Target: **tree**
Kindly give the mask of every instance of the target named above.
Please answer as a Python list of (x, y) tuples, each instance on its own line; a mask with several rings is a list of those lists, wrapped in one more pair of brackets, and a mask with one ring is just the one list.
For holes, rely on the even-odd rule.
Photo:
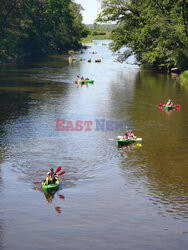
[(16, 58), (17, 56), (35, 52), (53, 50), (57, 49), (66, 51), (65, 50), (78, 48), (81, 46), (80, 39), (88, 35), (88, 30), (82, 23), (82, 17), (80, 13), (82, 9), (81, 5), (78, 4), (71, 0), (0, 0), (0, 61), (4, 61), (8, 58)]
[(102, 22), (115, 21), (117, 25), (112, 32), (112, 37), (114, 41), (111, 46), (114, 52), (125, 46), (129, 48), (124, 54), (123, 61), (132, 54), (136, 55), (137, 60), (143, 63), (151, 63), (160, 67), (169, 68), (176, 66), (182, 69), (186, 69), (188, 64), (188, 33), (187, 29), (188, 19), (188, 4), (187, 0), (128, 0), (130, 1), (122, 0), (102, 0), (102, 11), (98, 16), (97, 21)]

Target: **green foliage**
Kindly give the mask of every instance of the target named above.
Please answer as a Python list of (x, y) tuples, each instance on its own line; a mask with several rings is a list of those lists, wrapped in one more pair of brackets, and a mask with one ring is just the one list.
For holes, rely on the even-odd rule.
[(188, 70), (187, 70), (183, 72), (182, 72), (180, 76), (180, 84), (185, 86), (188, 87)]
[(61, 50), (75, 49), (81, 46), (81, 38), (86, 37), (89, 32), (87, 27), (82, 24), (82, 17), (80, 13), (82, 9), (82, 6), (70, 0), (1, 0), (0, 11), (0, 34), (1, 38), (0, 43), (0, 61), (15, 58), (21, 55), (27, 54), (40, 51), (47, 51), (56, 49)]
[(87, 38), (86, 36), (83, 40), (82, 38), (82, 43), (91, 42), (92, 42), (92, 40), (109, 39), (111, 39), (111, 32), (114, 27), (114, 25), (95, 24), (91, 24), (87, 25), (88, 32), (87, 34)]
[(114, 52), (125, 46), (126, 46), (130, 49), (130, 53), (125, 51), (125, 58), (131, 54), (135, 55), (138, 61), (142, 63), (150, 63), (165, 68), (178, 67), (183, 70), (188, 69), (188, 4), (187, 0), (153, 0), (155, 1), (147, 0), (131, 0), (127, 1), (123, 0), (102, 0), (103, 11), (99, 15), (97, 19), (98, 22), (102, 22), (115, 21), (117, 24), (112, 31), (112, 38), (114, 41), (111, 46)]
[(92, 34), (94, 36), (102, 35), (106, 35), (106, 32), (98, 31), (93, 31)]

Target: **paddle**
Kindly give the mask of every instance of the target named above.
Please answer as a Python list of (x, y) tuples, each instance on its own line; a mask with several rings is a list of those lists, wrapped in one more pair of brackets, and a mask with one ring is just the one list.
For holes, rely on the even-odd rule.
[(60, 173), (59, 172), (58, 176), (64, 175), (65, 173), (65, 171), (64, 171)]
[(60, 165), (56, 170), (54, 174), (55, 174), (61, 170), (62, 168)]
[(55, 209), (57, 212), (57, 213), (61, 214), (61, 208), (59, 207), (55, 207)]
[[(180, 108), (182, 106), (178, 104), (178, 105), (171, 106), (173, 107)], [(161, 103), (159, 104), (158, 105), (158, 106), (163, 107), (166, 105)], [(170, 107), (170, 106), (169, 105), (169, 107)]]
[(58, 195), (60, 199), (65, 199), (65, 197), (63, 195), (59, 194)]

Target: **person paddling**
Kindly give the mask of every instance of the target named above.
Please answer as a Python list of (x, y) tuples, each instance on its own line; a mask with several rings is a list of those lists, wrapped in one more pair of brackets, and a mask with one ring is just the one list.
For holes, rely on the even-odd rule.
[(47, 172), (47, 176), (46, 179), (42, 182), (46, 185), (51, 185), (56, 183), (57, 178), (55, 173), (54, 172), (53, 168), (52, 167), (48, 173)]
[(54, 184), (53, 180), (50, 176), (50, 172), (47, 172), (47, 176), (45, 180), (43, 182), (44, 185), (50, 185)]
[(52, 168), (49, 170), (50, 176), (51, 177), (53, 178), (56, 174), (54, 173), (54, 169)]
[(133, 139), (134, 138), (134, 134), (130, 129), (128, 136), (129, 139)]
[(127, 132), (126, 132), (123, 137), (124, 140), (127, 140), (128, 139), (128, 135)]
[(170, 106), (169, 107), (173, 106), (173, 104), (170, 98), (166, 104), (166, 106)]
[(52, 167), (49, 172), (50, 174), (50, 179), (51, 177), (54, 183), (55, 183), (57, 178), (56, 173), (54, 173), (54, 169)]

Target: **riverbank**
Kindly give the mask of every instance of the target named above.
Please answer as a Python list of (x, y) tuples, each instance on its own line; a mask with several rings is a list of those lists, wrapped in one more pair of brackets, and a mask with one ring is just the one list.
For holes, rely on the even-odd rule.
[(180, 83), (183, 85), (188, 87), (188, 70), (183, 72), (182, 72), (180, 76)]

